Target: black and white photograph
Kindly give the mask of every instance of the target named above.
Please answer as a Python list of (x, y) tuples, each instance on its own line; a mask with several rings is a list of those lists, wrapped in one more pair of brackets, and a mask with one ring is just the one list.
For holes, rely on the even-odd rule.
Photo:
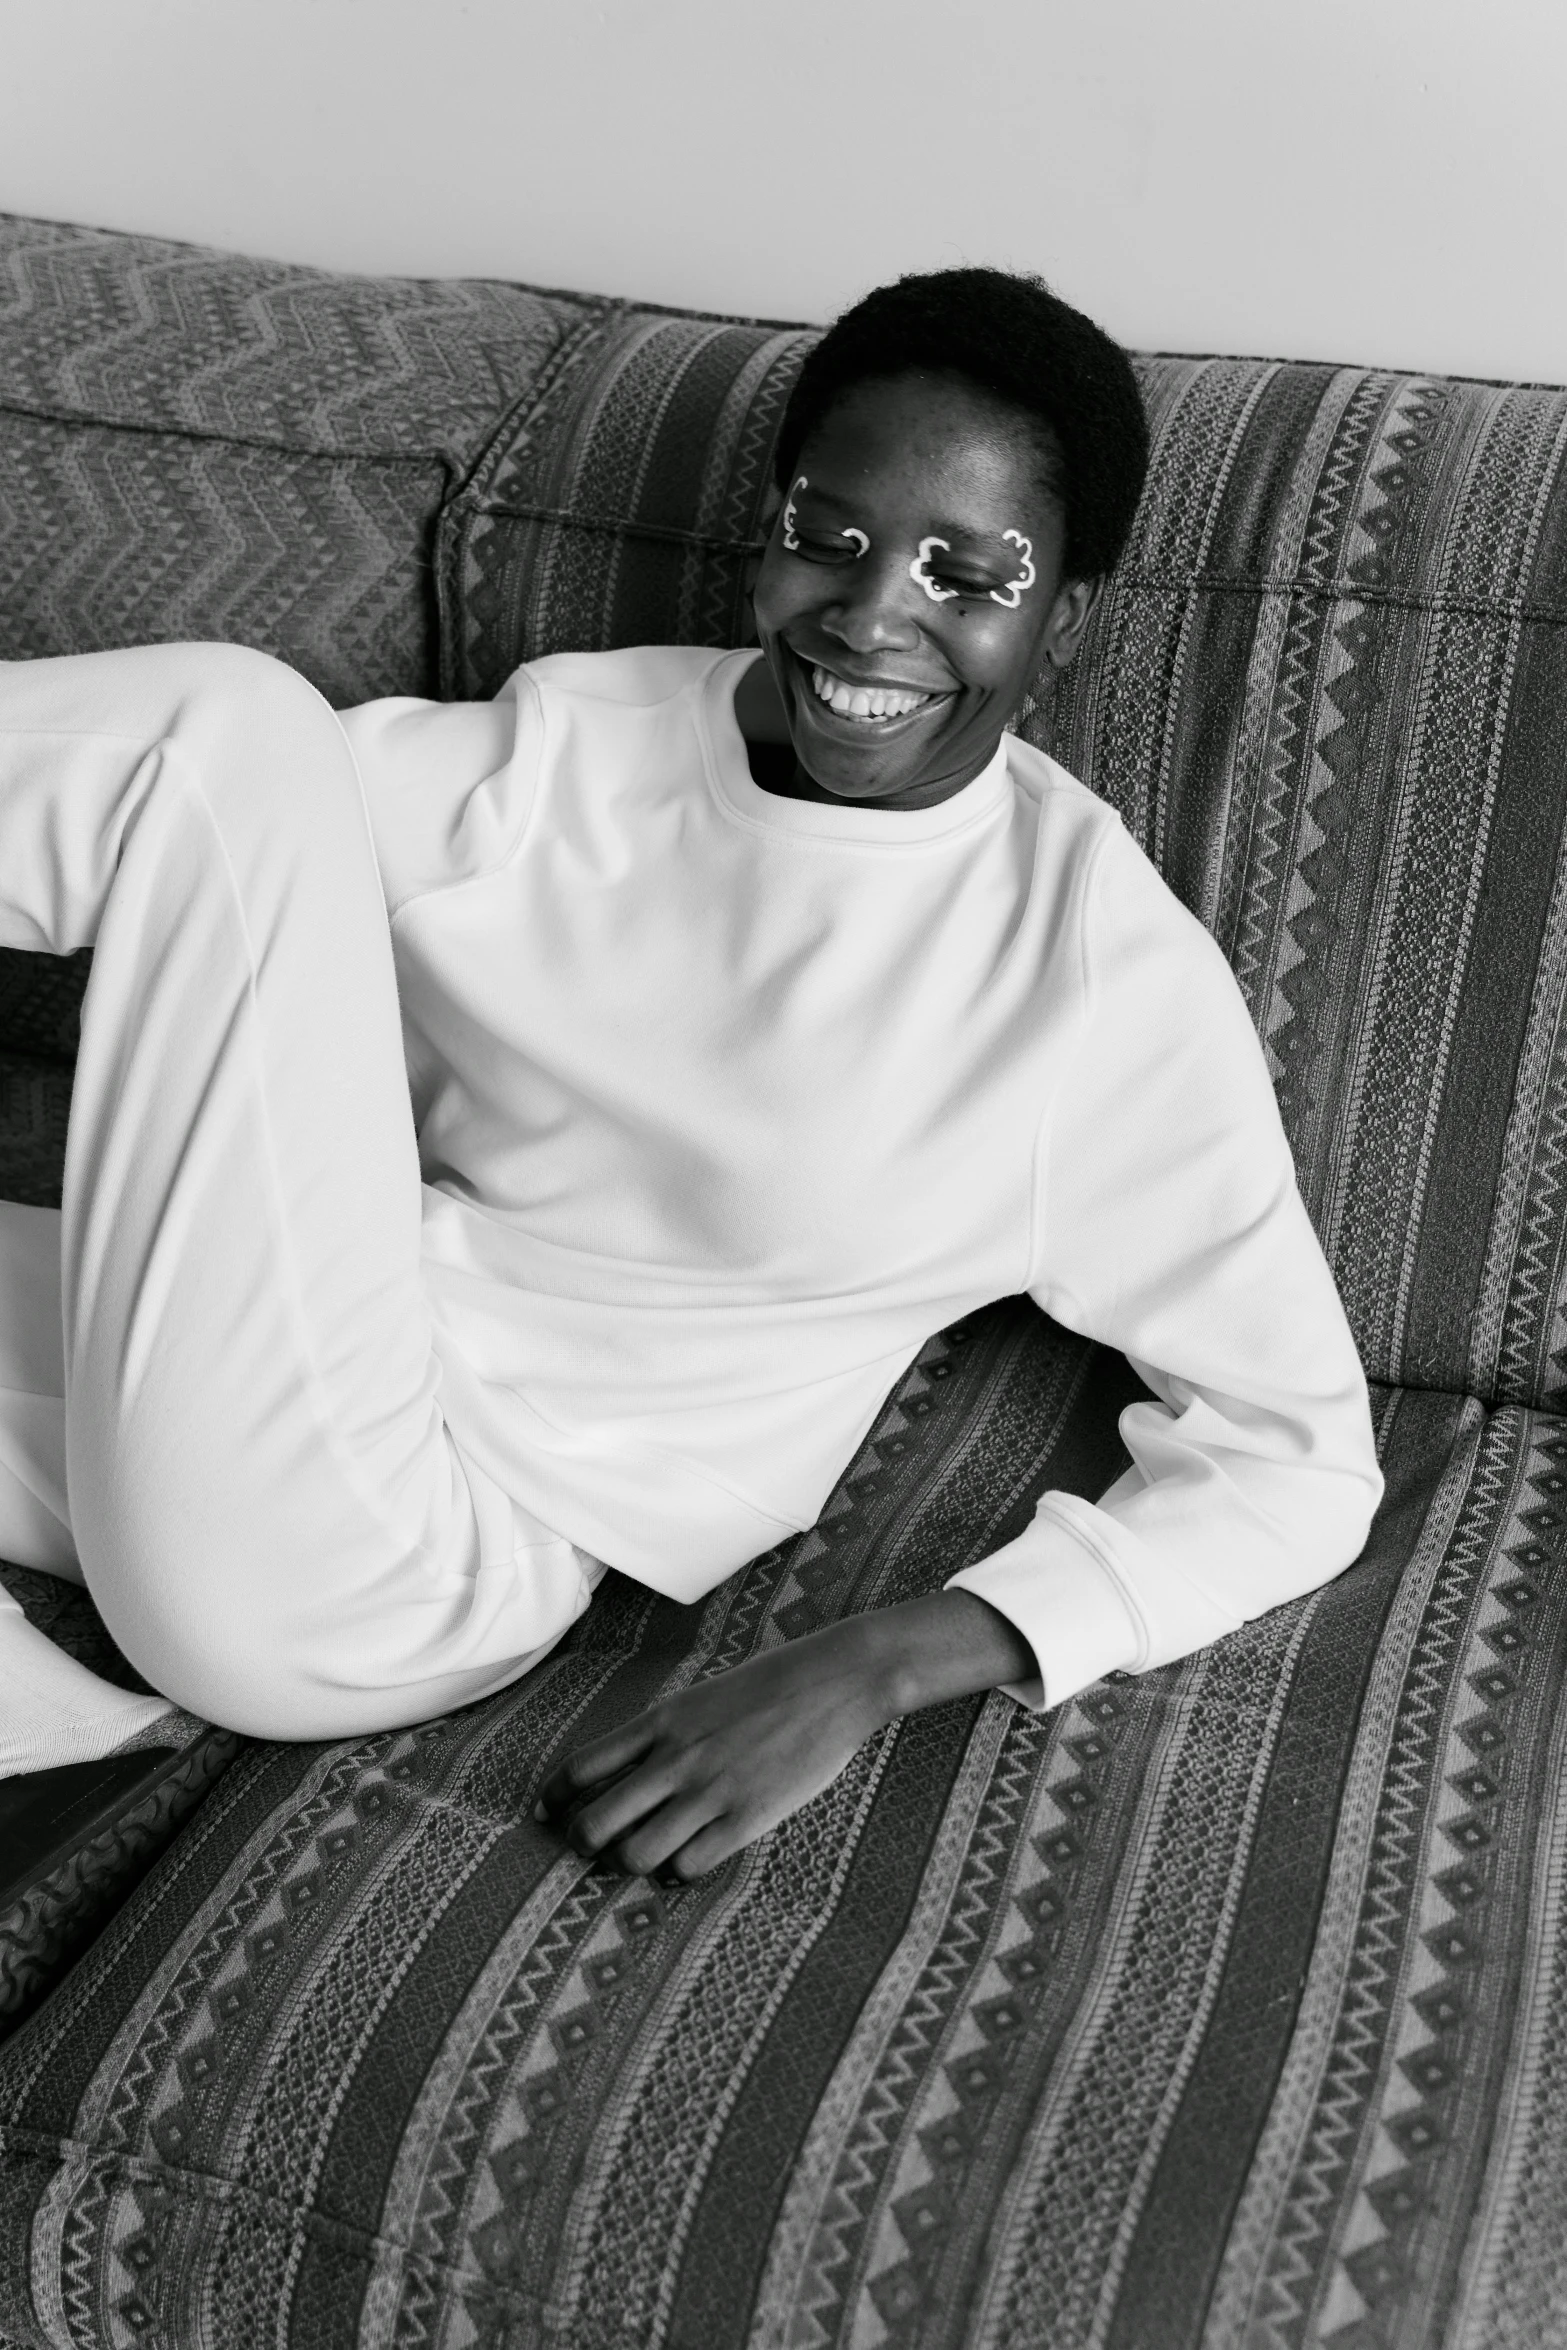
[(1567, 13), (1543, 0), (992, 0), (966, 11), (919, 0), (0, 0), (0, 2350), (1567, 2350)]

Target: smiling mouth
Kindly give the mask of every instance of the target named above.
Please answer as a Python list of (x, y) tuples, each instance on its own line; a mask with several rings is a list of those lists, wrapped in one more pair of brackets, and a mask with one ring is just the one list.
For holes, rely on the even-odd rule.
[(948, 696), (899, 688), (859, 686), (843, 679), (821, 665), (800, 663), (807, 670), (814, 696), (840, 718), (868, 726), (904, 718)]

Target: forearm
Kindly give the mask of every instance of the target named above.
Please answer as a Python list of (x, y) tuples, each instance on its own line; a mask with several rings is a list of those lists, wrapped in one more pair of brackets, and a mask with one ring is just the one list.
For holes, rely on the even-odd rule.
[(848, 1637), (858, 1647), (879, 1718), (888, 1721), (927, 1707), (1004, 1685), (1033, 1679), (1037, 1669), (1030, 1644), (1007, 1618), (980, 1596), (962, 1589), (949, 1589), (849, 1619), (818, 1638)]
[(543, 1784), (534, 1817), (559, 1824), (577, 1852), (639, 1874), (663, 1871), (675, 1881), (699, 1875), (760, 1835), (827, 1786), (877, 1730), (906, 1713), (1033, 1675), (1034, 1659), (1025, 1639), (989, 1603), (966, 1591), (947, 1591), (846, 1619), (675, 1693), (635, 1719), (562, 1759)]

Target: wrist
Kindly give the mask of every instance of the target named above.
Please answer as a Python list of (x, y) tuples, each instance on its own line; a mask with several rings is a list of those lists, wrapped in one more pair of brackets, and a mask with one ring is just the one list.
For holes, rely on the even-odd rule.
[(861, 1641), (868, 1692), (883, 1723), (929, 1706), (1034, 1677), (1038, 1667), (1029, 1644), (1005, 1616), (987, 1602), (964, 1589), (946, 1590), (852, 1619)]

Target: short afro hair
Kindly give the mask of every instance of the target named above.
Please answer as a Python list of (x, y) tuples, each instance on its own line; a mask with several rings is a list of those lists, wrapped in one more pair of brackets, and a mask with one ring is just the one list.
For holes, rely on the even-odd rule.
[(874, 290), (842, 314), (808, 353), (784, 413), (774, 459), (779, 488), (792, 482), (802, 447), (838, 398), (861, 383), (922, 371), (960, 377), (1018, 413), (1039, 437), (1065, 525), (1064, 576), (1089, 580), (1109, 573), (1125, 547), (1147, 470), (1149, 441), (1145, 415), (1130, 359), (1117, 343), (1033, 276), (986, 267), (965, 267), (903, 277)]

